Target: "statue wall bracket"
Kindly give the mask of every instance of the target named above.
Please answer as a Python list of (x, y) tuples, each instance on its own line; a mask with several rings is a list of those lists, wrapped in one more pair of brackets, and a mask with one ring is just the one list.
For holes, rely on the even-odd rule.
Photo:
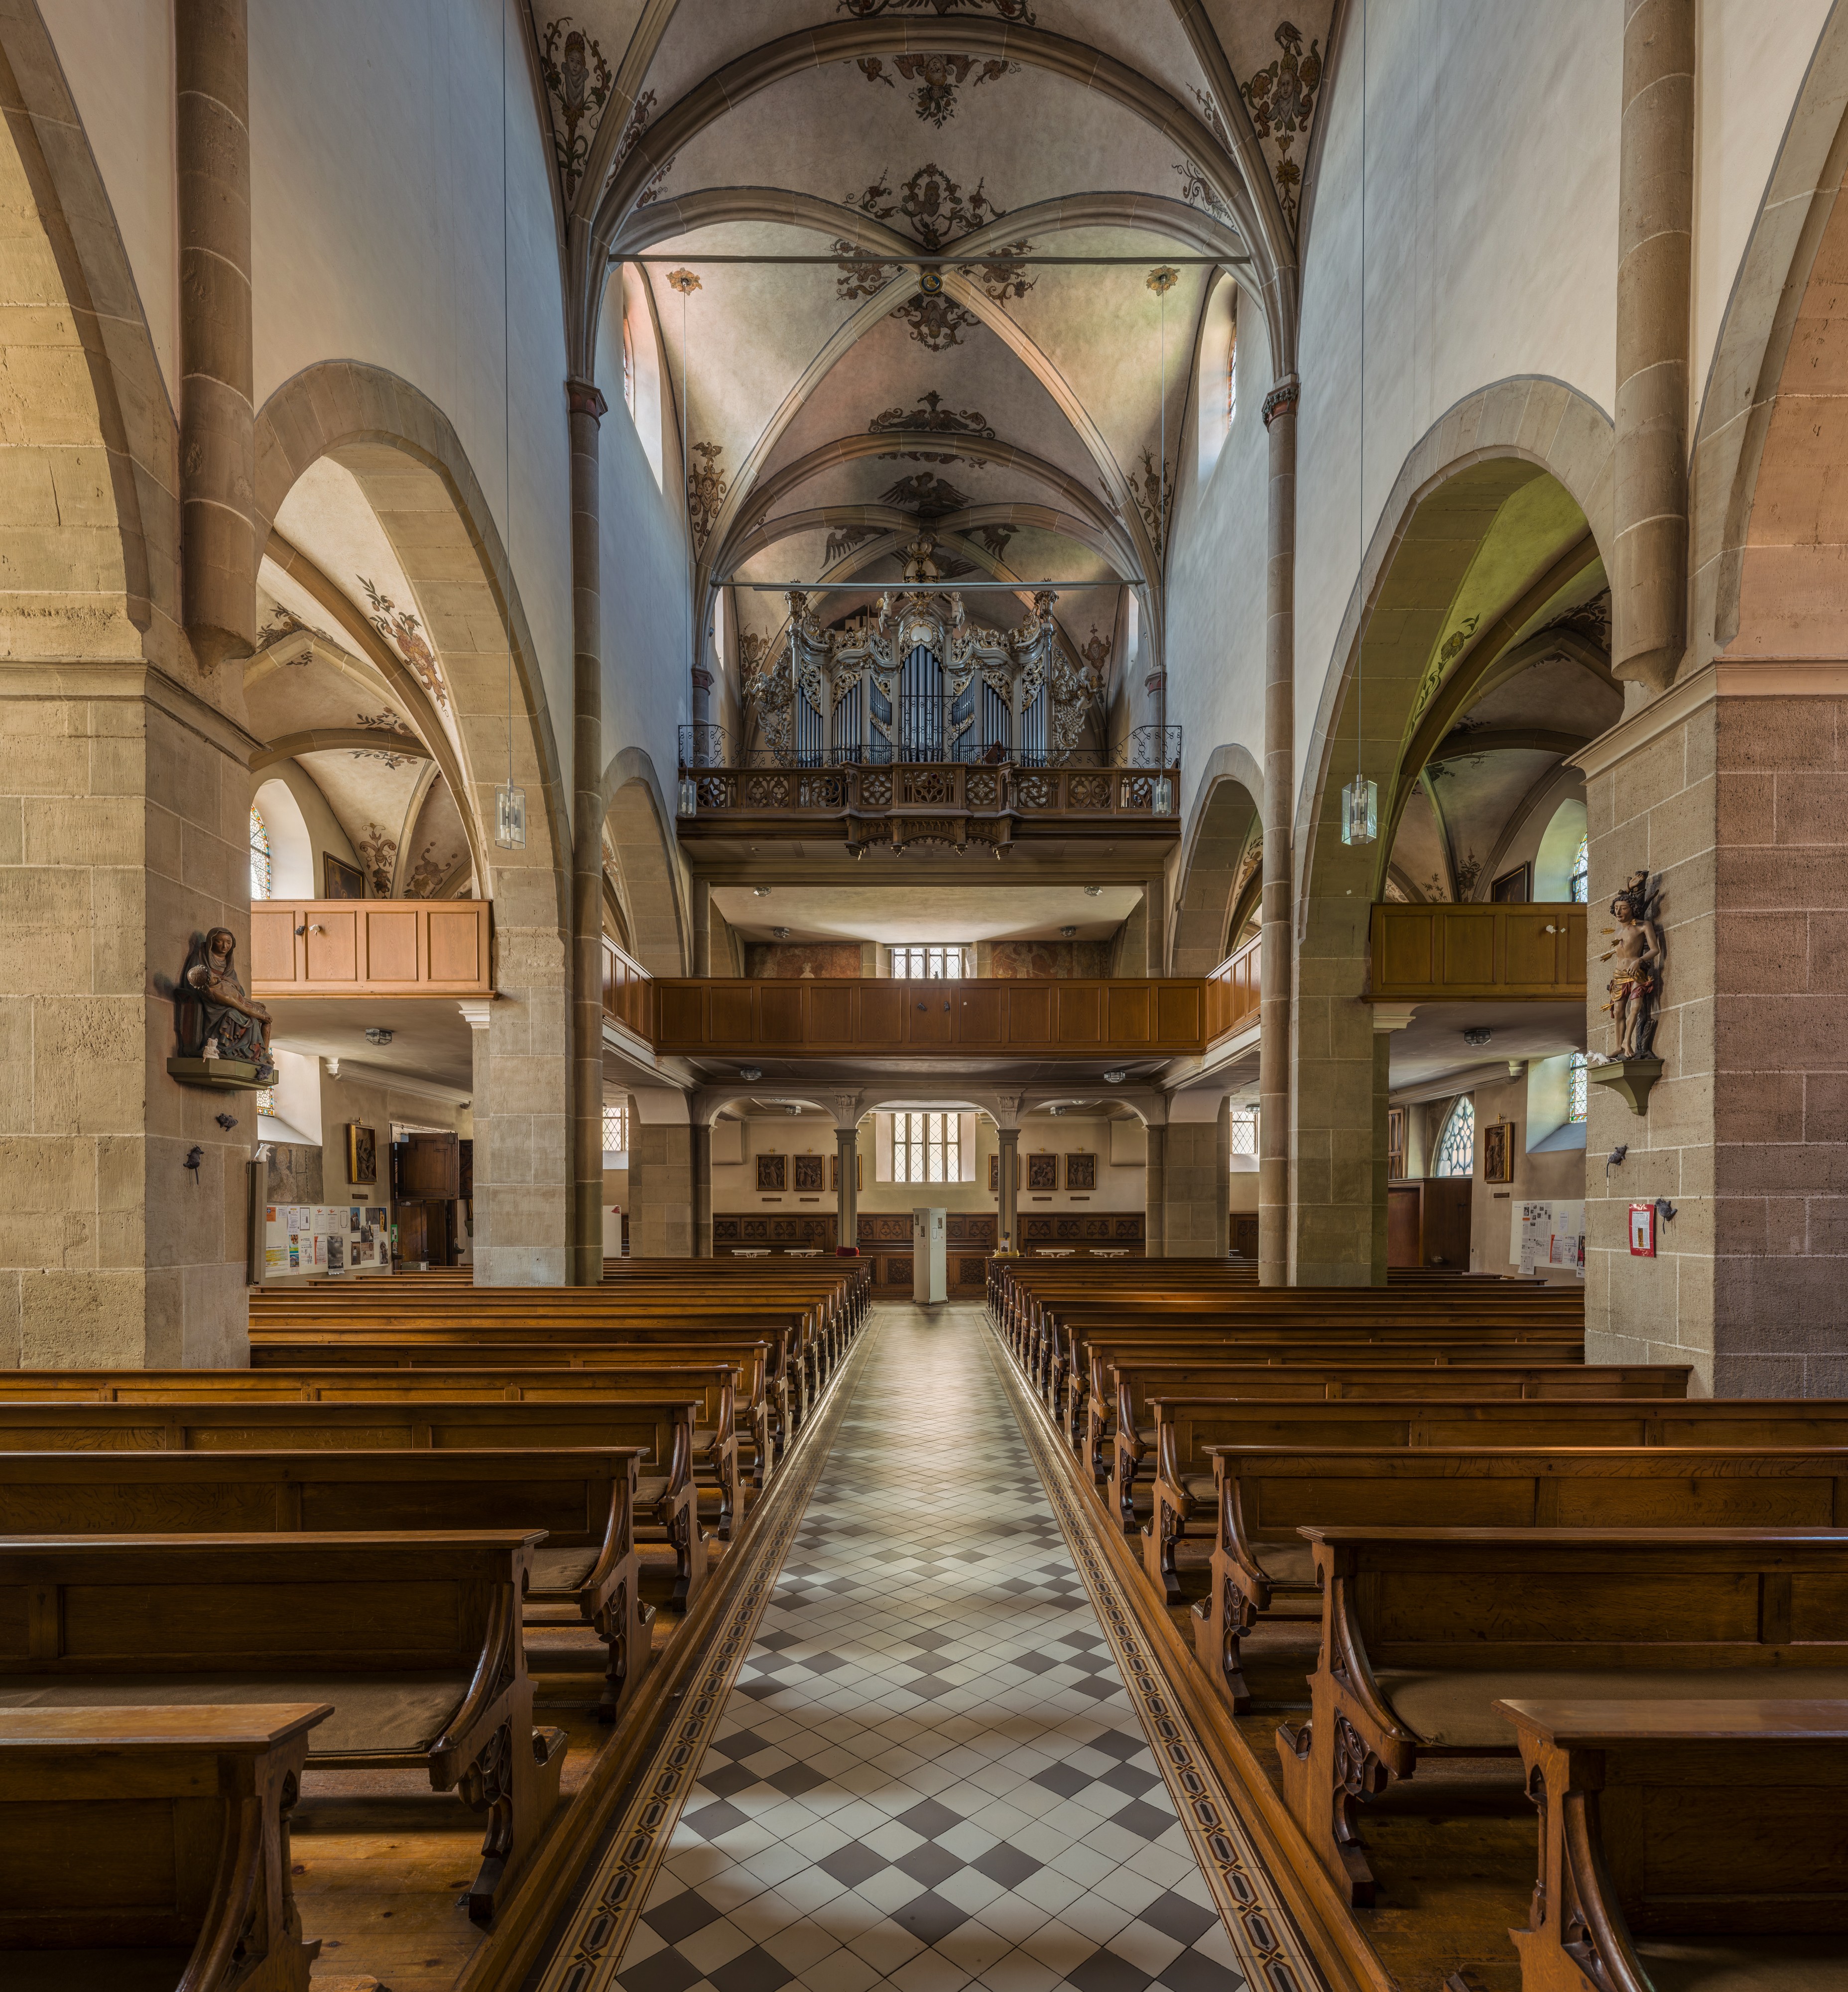
[(1649, 1093), (1662, 1073), (1662, 1060), (1654, 1057), (1633, 1057), (1588, 1067), (1586, 1075), (1590, 1080), (1610, 1088), (1626, 1101), (1633, 1114), (1646, 1116)]

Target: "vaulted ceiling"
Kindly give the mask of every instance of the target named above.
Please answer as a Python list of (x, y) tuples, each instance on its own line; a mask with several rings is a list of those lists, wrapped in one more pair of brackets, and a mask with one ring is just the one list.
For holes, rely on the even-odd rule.
[[(1147, 580), (1145, 612), (1158, 629), (1166, 509), (1160, 468), (1177, 450), (1202, 305), (1222, 267), (1274, 315), (1277, 264), (1294, 260), (1295, 234), (1332, 9), (1327, 0), (1284, 15), (1236, 0), (762, 0), (743, 8), (709, 0), (583, 0), (568, 16), (534, 10), (538, 59), (551, 118), (569, 266), (581, 259), (578, 341), (587, 353), (597, 310), (622, 309), (607, 266), (646, 254), (645, 279), (697, 490), (692, 512), (701, 582), (897, 578), (902, 544), (927, 527), (950, 567), (973, 578), (1069, 582), (1057, 612), (1074, 646), (1118, 622), (1122, 584)], [(759, 594), (741, 609), (743, 626), (768, 633), (782, 623), (779, 598)], [(1017, 619), (1015, 597), (997, 594), (972, 612), (997, 622)], [(941, 267), (866, 261), (909, 254), (960, 258)], [(1176, 264), (1171, 288), (1151, 288), (1151, 273), (1183, 256), (1216, 261)], [(1031, 256), (1128, 259), (1054, 266)], [(808, 264), (713, 259), (814, 257)]]

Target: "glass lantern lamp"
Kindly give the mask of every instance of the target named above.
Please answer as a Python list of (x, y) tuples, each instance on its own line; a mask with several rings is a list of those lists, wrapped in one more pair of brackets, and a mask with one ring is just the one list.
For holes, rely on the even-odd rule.
[(526, 796), (524, 789), (509, 784), (496, 788), (496, 844), (500, 848), (524, 849), (527, 841)]
[(690, 775), (683, 775), (678, 786), (678, 814), (684, 818), (695, 817), (697, 813), (697, 790), (696, 780)]
[(1342, 838), (1345, 845), (1369, 844), (1377, 838), (1377, 784), (1358, 774), (1342, 790)]

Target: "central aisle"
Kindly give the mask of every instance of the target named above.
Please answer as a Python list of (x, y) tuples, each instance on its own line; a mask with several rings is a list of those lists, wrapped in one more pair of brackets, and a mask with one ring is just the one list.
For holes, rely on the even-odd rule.
[(1244, 1981), (991, 1360), (987, 1329), (976, 1309), (880, 1308), (834, 1444), (618, 1969), (626, 1992), (772, 1992), (795, 1981), (820, 1992), (858, 1992), (888, 1981), (909, 1992), (947, 1992), (977, 1980), (1000, 1992), (1042, 1992), (1067, 1983), (1085, 1992), (1226, 1992)]

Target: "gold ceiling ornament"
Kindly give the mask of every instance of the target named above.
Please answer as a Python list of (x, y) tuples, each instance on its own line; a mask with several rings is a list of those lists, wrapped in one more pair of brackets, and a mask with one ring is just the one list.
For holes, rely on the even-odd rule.
[(670, 286), (681, 294), (684, 298), (703, 288), (702, 280), (694, 272), (684, 267), (669, 272), (667, 280)]
[(1147, 288), (1160, 297), (1164, 297), (1179, 281), (1179, 272), (1171, 266), (1163, 265), (1152, 271), (1146, 280)]

